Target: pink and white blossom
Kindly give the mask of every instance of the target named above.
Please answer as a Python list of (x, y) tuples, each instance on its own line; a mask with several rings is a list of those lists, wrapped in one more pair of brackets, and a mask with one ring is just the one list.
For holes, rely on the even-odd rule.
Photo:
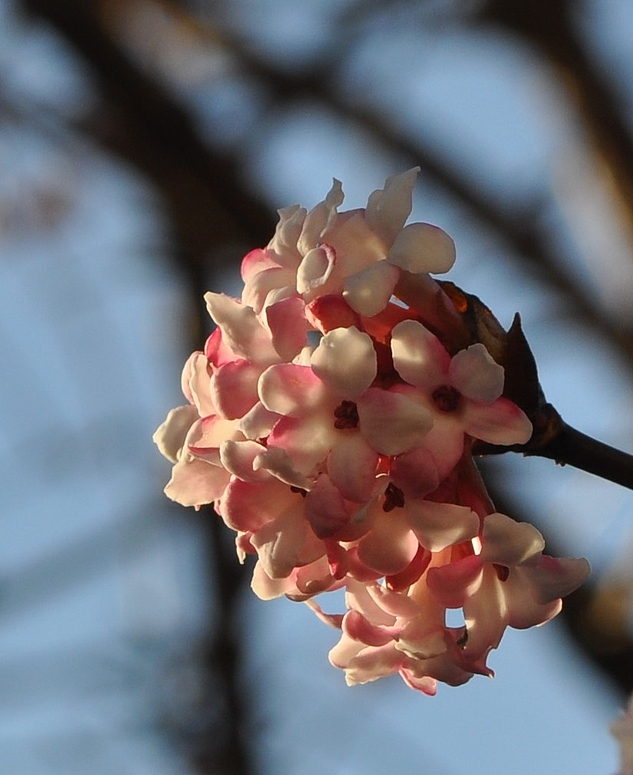
[[(339, 182), (310, 212), (298, 206), (283, 209), (274, 237), (266, 248), (252, 251), (242, 261), (243, 292), (239, 300), (219, 293), (206, 293), (207, 309), (216, 326), (203, 348), (188, 358), (180, 380), (187, 404), (173, 409), (153, 437), (161, 452), (174, 465), (165, 492), (172, 500), (198, 509), (209, 503), (234, 533), (238, 560), (255, 559), (252, 588), (263, 601), (280, 596), (307, 602), (321, 619), (341, 630), (341, 638), (330, 654), (331, 662), (344, 670), (350, 685), (397, 673), (412, 688), (434, 695), (438, 681), (458, 686), (477, 674), (492, 675), (486, 661), (507, 627), (526, 628), (545, 622), (559, 612), (562, 598), (581, 583), (589, 571), (585, 560), (548, 558), (539, 531), (496, 512), (474, 465), (470, 448), (474, 440), (509, 446), (526, 444), (533, 428), (525, 413), (505, 396), (505, 371), (481, 342), (470, 340), (459, 311), (430, 274), (448, 272), (455, 258), (455, 246), (446, 232), (431, 224), (407, 223), (417, 170), (409, 170), (372, 193), (365, 209), (337, 212), (344, 198)], [(327, 614), (314, 598), (325, 592), (345, 588), (346, 612)], [(449, 609), (463, 612), (463, 625), (447, 626)]]

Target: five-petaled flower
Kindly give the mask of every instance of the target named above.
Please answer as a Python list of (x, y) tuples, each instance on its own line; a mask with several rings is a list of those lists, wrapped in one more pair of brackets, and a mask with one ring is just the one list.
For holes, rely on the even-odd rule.
[[(243, 292), (240, 300), (212, 292), (205, 296), (209, 312), (217, 326), (201, 352), (193, 353), (183, 369), (182, 385), (187, 404), (172, 410), (154, 436), (162, 453), (175, 464), (165, 493), (181, 504), (198, 507), (210, 503), (236, 535), (237, 556), (256, 555), (252, 587), (263, 600), (282, 595), (307, 602), (320, 617), (341, 630), (341, 640), (329, 654), (333, 664), (345, 670), (348, 683), (363, 683), (397, 671), (409, 686), (433, 695), (437, 681), (460, 685), (476, 673), (491, 675), (487, 660), (508, 626), (525, 629), (556, 616), (563, 596), (580, 584), (588, 573), (587, 561), (543, 556), (543, 538), (535, 529), (496, 512), (473, 463), (471, 448), (474, 440), (508, 446), (525, 444), (533, 434), (529, 418), (504, 395), (505, 372), (483, 343), (471, 338), (453, 301), (429, 274), (448, 271), (456, 258), (452, 239), (438, 227), (417, 223), (407, 225), (416, 170), (391, 178), (369, 197), (366, 209), (337, 213), (343, 197), (339, 182), (310, 213), (299, 206), (285, 209), (270, 245), (247, 254), (242, 263)], [(327, 615), (314, 598), (320, 593), (344, 587), (347, 613)], [(448, 609), (463, 611), (463, 626), (447, 626)]]

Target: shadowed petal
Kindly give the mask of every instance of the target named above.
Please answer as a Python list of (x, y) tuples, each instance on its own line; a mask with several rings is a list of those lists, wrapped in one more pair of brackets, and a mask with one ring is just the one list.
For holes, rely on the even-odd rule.
[(449, 381), (458, 391), (471, 400), (486, 404), (490, 404), (502, 395), (505, 377), (503, 367), (495, 362), (483, 344), (477, 343), (459, 352), (452, 358), (449, 369)]
[(397, 455), (418, 446), (433, 424), (433, 417), (428, 409), (405, 395), (376, 388), (370, 388), (357, 402), (361, 433), (373, 449), (384, 455)]

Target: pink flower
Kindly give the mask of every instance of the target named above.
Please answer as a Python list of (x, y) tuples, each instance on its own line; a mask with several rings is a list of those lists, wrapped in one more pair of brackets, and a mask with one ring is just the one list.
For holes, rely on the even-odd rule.
[[(348, 580), (346, 600), (348, 611), (341, 620), (342, 637), (330, 653), (330, 662), (345, 670), (347, 684), (363, 683), (398, 672), (408, 685), (427, 694), (435, 694), (437, 681), (455, 685), (463, 684), (475, 674), (493, 675), (486, 663), (489, 652), (497, 647), (507, 626), (521, 629), (544, 623), (557, 614), (561, 606), (561, 598), (581, 584), (590, 571), (586, 560), (549, 558), (542, 555), (543, 538), (532, 526), (515, 522), (497, 512), (485, 518), (481, 540), (455, 544), (434, 553), (425, 573), (406, 590), (394, 591), (376, 582), (364, 584)], [(446, 609), (462, 608), (464, 616), (464, 627), (446, 626)]]
[[(329, 296), (338, 297), (356, 313), (365, 316), (372, 316), (384, 309), (397, 284), (402, 270), (416, 274), (448, 272), (455, 259), (455, 248), (452, 239), (442, 230), (430, 224), (415, 223), (405, 226), (405, 222), (411, 211), (412, 192), (418, 169), (387, 179), (384, 188), (372, 193), (365, 209), (338, 213), (337, 208), (344, 198), (340, 182), (336, 181), (325, 199), (308, 212), (297, 205), (280, 211), (280, 221), (273, 239), (266, 249), (251, 251), (242, 262), (242, 277), (245, 284), (242, 300), (258, 313), (282, 299), (298, 297), (307, 305)], [(312, 322), (320, 320), (312, 311)]]
[[(532, 433), (532, 426), (526, 415), (514, 404), (502, 396), (504, 384), (504, 369), (492, 359), (483, 344), (477, 343), (451, 357), (437, 337), (418, 321), (405, 319), (393, 328), (391, 340), (394, 367), (407, 385), (418, 388), (415, 395), (433, 415), (433, 427), (423, 442), (423, 447), (429, 451), (436, 463), (442, 479), (452, 470), (462, 455), (465, 435), (495, 444), (508, 445), (527, 443)], [(412, 391), (407, 388), (405, 394), (412, 395)]]
[[(533, 430), (527, 415), (503, 396), (505, 373), (481, 343), (472, 343), (458, 310), (427, 273), (449, 270), (455, 255), (453, 242), (442, 230), (424, 223), (407, 225), (416, 170), (391, 178), (369, 197), (366, 209), (337, 213), (344, 196), (338, 183), (314, 209), (286, 208), (269, 247), (249, 253), (241, 263), (245, 287), (240, 301), (218, 293), (206, 293), (207, 308), (216, 325), (203, 350), (192, 353), (182, 372), (182, 390), (188, 403), (171, 411), (153, 438), (174, 467), (165, 494), (179, 503), (197, 508), (209, 503), (234, 532), (238, 559), (257, 556), (251, 587), (262, 600), (282, 596), (307, 602), (323, 620), (343, 630), (340, 643), (331, 651), (331, 661), (345, 670), (348, 683), (360, 683), (398, 672), (409, 686), (433, 695), (437, 681), (458, 685), (477, 673), (490, 675), (486, 660), (508, 627), (525, 628), (548, 620), (560, 611), (560, 598), (580, 583), (587, 573), (586, 561), (544, 557), (542, 536), (534, 529), (495, 512), (471, 458), (472, 439), (503, 446), (527, 443)], [(347, 613), (327, 615), (313, 597), (341, 587), (346, 589)], [(446, 610), (462, 609), (464, 626), (448, 627)]]

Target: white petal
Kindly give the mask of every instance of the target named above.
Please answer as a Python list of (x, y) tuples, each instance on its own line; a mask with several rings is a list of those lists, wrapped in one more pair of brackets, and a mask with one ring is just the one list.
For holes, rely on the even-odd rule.
[(320, 202), (307, 214), (298, 242), (299, 251), (304, 255), (310, 250), (317, 246), (324, 231), (331, 228), (337, 216), (336, 209), (345, 199), (340, 181), (334, 179), (333, 184), (324, 201)]
[(457, 353), (450, 362), (449, 375), (450, 383), (461, 393), (472, 400), (487, 404), (491, 403), (501, 396), (503, 389), (505, 376), (503, 367), (495, 362), (483, 344), (477, 343)]
[(453, 266), (456, 256), (455, 244), (452, 239), (445, 231), (438, 227), (427, 223), (415, 223), (405, 226), (396, 238), (388, 254), (387, 261), (394, 265), (414, 274), (423, 273), (445, 273)]
[(391, 346), (395, 368), (403, 379), (410, 384), (425, 389), (430, 392), (441, 385), (447, 383), (450, 357), (438, 338), (419, 322), (411, 320), (405, 320), (395, 326), (392, 333)]
[(173, 463), (177, 462), (186, 437), (193, 423), (198, 420), (198, 413), (196, 407), (191, 405), (187, 405), (171, 409), (165, 421), (157, 429), (152, 438), (158, 447), (161, 454)]
[(420, 167), (415, 167), (401, 174), (387, 178), (383, 189), (374, 191), (370, 196), (367, 203), (365, 218), (371, 227), (384, 241), (387, 246), (391, 245), (402, 228), (411, 211), (412, 205), (412, 193)]
[(358, 313), (367, 317), (372, 317), (382, 311), (389, 301), (400, 275), (398, 268), (389, 264), (385, 261), (378, 262), (347, 278), (345, 282), (343, 296), (352, 309)]
[(468, 507), (445, 503), (439, 503), (417, 499), (408, 499), (405, 505), (408, 522), (423, 546), (430, 551), (438, 552), (450, 546), (472, 538), (477, 535), (480, 525), (479, 516)]
[(521, 563), (542, 552), (545, 546), (544, 538), (537, 529), (528, 523), (523, 522), (519, 523), (500, 513), (494, 513), (487, 516), (484, 521), (483, 534), (483, 546), (481, 554), (482, 561), (496, 563), (510, 567)]
[(323, 336), (311, 359), (313, 371), (333, 392), (343, 397), (351, 398), (361, 395), (371, 384), (377, 375), (377, 360), (371, 338), (354, 327), (334, 329)]

